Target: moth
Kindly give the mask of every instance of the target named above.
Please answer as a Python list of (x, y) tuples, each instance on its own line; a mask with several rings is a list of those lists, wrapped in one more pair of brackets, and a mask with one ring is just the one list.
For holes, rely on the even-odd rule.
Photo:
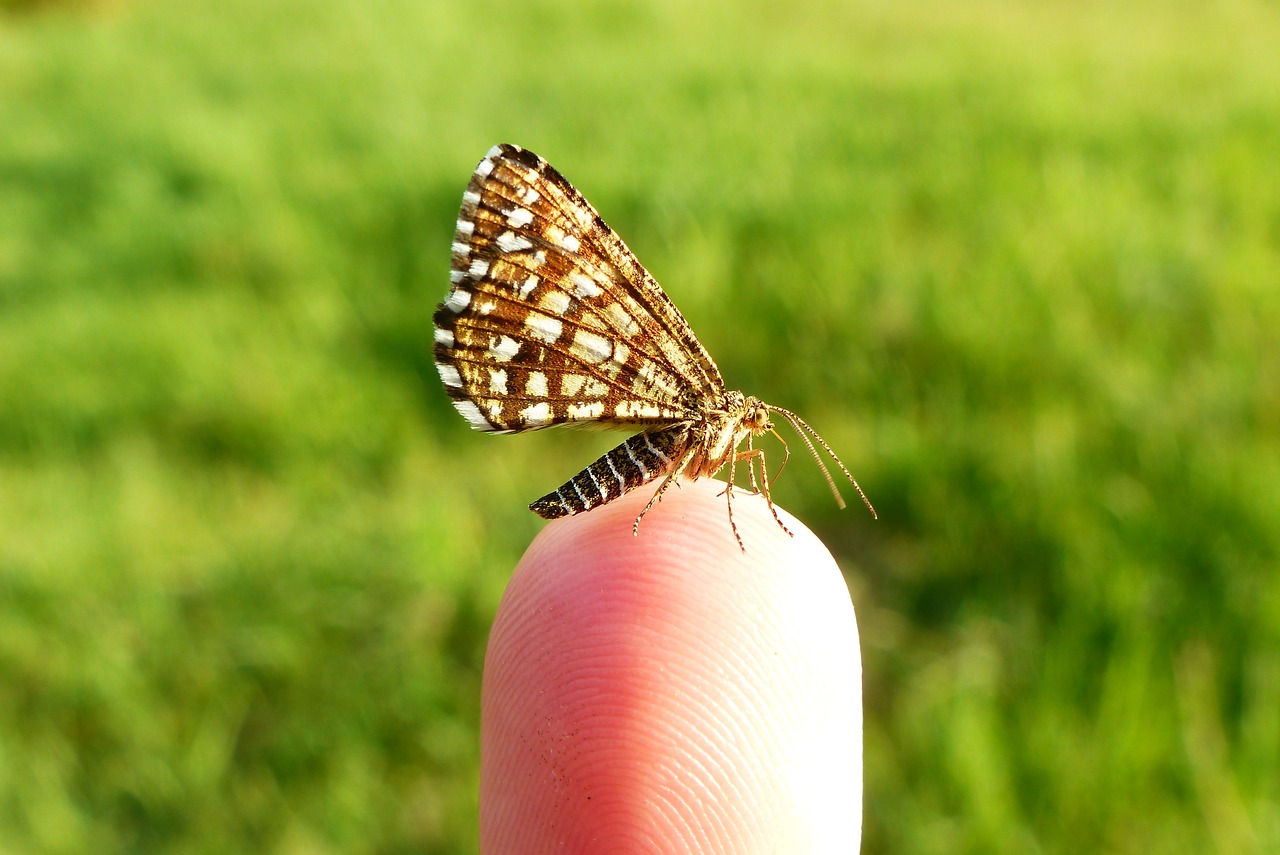
[(841, 509), (845, 503), (814, 442), (828, 454), (875, 517), (875, 510), (852, 475), (821, 436), (793, 412), (726, 388), (717, 366), (665, 292), (585, 198), (541, 157), (516, 145), (495, 145), (479, 163), (464, 193), (452, 248), (449, 294), (434, 314), (434, 357), (441, 380), (456, 409), (474, 429), (494, 433), (516, 433), (564, 425), (640, 430), (529, 508), (548, 520), (587, 511), (659, 478), (661, 483), (632, 525), (636, 535), (642, 519), (678, 478), (697, 479), (730, 467), (725, 493), (730, 525), (738, 545), (746, 551), (732, 516), (736, 465), (745, 463), (753, 491), (762, 494), (776, 523), (790, 535), (772, 502), (765, 453), (753, 445), (754, 438), (770, 432), (784, 444), (783, 468), (791, 452), (774, 427), (774, 415), (790, 423), (820, 467)]

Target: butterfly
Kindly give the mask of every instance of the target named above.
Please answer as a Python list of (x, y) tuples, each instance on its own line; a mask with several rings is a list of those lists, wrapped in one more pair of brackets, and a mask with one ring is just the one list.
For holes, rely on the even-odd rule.
[(746, 463), (753, 491), (762, 494), (776, 523), (790, 535), (772, 502), (765, 453), (753, 446), (754, 437), (775, 432), (774, 415), (790, 423), (818, 463), (840, 507), (845, 504), (814, 443), (822, 448), (854, 487), (874, 518), (875, 510), (852, 475), (821, 436), (794, 413), (738, 391), (727, 390), (718, 368), (669, 297), (586, 199), (541, 157), (516, 145), (495, 145), (478, 164), (464, 193), (452, 247), (450, 292), (434, 314), (434, 357), (441, 380), (456, 409), (475, 430), (512, 434), (560, 425), (632, 429), (638, 431), (529, 508), (550, 520), (587, 511), (659, 478), (660, 485), (633, 523), (636, 535), (642, 519), (678, 478), (697, 479), (730, 467), (725, 493), (731, 530), (745, 552), (734, 518), (732, 501), (737, 463)]

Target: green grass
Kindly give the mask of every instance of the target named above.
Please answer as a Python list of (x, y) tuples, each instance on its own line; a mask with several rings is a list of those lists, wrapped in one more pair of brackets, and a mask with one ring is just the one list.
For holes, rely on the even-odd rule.
[(867, 853), (1240, 853), (1280, 851), (1280, 254), (1280, 12), (1266, 3), (962, 3), (819, 2), (789, 13), (767, 3), (567, 3), (117, 2), (0, 5), (0, 849), (11, 852), (159, 851), (474, 852), (479, 678), (487, 627), (510, 569), (540, 525), (524, 505), (587, 461), (583, 435), (493, 438), (472, 434), (446, 403), (430, 362), (430, 314), (445, 292), (451, 227), (468, 172), (492, 142), (515, 141), (546, 155), (583, 189), (667, 287), (734, 385), (804, 414), (842, 454), (882, 514), (835, 510), (816, 469), (797, 461), (776, 494), (823, 535), (847, 570), (865, 637), (867, 706)]

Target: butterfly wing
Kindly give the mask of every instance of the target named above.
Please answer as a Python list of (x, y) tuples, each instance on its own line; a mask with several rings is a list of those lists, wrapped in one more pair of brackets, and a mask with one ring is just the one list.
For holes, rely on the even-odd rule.
[(457, 409), (476, 430), (517, 432), (564, 424), (631, 427), (687, 421), (724, 395), (724, 384), (716, 366), (667, 295), (582, 195), (541, 157), (513, 145), (497, 145), (480, 162), (465, 191), (452, 250), (451, 291), (435, 313), (435, 360), (442, 380)]

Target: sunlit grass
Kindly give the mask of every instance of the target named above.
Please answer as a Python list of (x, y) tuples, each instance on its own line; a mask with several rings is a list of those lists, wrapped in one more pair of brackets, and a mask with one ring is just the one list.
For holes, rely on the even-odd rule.
[(882, 514), (836, 510), (817, 469), (795, 460), (775, 494), (824, 536), (848, 572), (863, 627), (867, 673), (867, 852), (1267, 852), (1280, 846), (1280, 356), (1280, 111), (1280, 13), (1257, 4), (839, 3), (789, 10), (753, 4), (367, 4), (330, 2), (37, 4), (0, 17), (0, 841), (14, 851), (474, 851), (479, 673), (487, 627), (510, 569), (540, 524), (524, 507), (617, 438), (554, 434), (499, 438), (472, 434), (447, 404), (430, 362), (430, 314), (446, 289), (450, 229), (468, 173), (492, 142), (514, 141), (542, 153), (579, 185), (673, 295), (734, 386), (801, 413), (841, 453)]

